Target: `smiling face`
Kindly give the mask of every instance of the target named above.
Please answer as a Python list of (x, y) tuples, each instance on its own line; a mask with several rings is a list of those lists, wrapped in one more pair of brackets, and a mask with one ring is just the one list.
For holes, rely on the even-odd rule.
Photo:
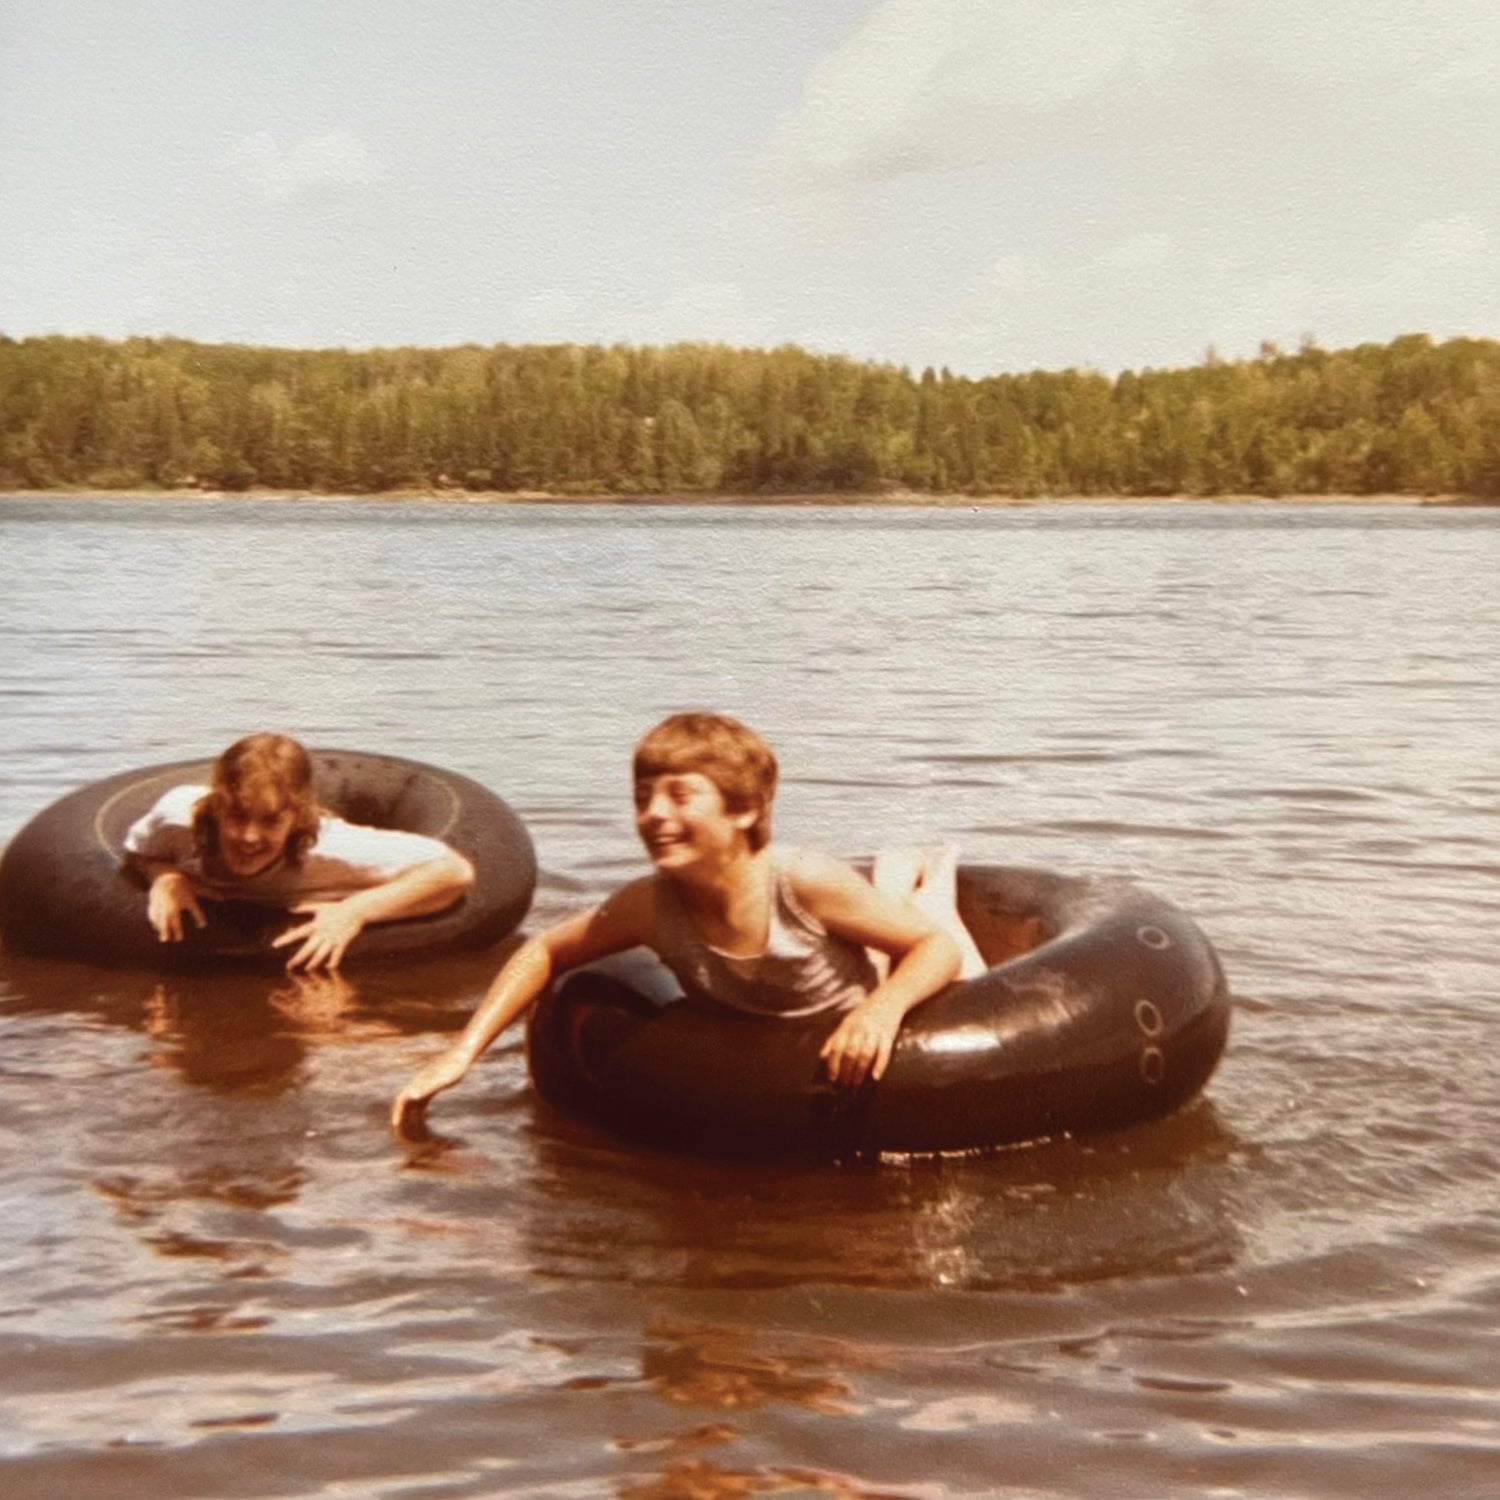
[(745, 833), (751, 853), (766, 847), (771, 835), (771, 807), (778, 776), (776, 758), (763, 738), (737, 720), (715, 713), (689, 712), (671, 715), (648, 732), (636, 746), (632, 765), (639, 825), (656, 783), (666, 777), (682, 778), (685, 787), (710, 788), (718, 796), (720, 815), (733, 817)]
[(273, 792), (260, 790), (224, 799), (217, 809), (218, 856), (225, 869), (235, 877), (246, 878), (262, 873), (282, 856), (297, 820), (296, 810)]
[(306, 750), (294, 740), (277, 734), (259, 733), (241, 739), (227, 749), (215, 763), (210, 792), (194, 807), (193, 834), (199, 855), (233, 877), (244, 878), (261, 873), (284, 856), (291, 865), (297, 866), (318, 837), (321, 814), (312, 793), (312, 765)]
[(758, 815), (755, 811), (730, 812), (720, 789), (710, 777), (697, 771), (668, 772), (638, 780), (635, 785), (636, 826), (647, 854), (656, 868), (666, 873), (680, 872), (707, 860), (719, 863), (749, 849), (748, 831)]

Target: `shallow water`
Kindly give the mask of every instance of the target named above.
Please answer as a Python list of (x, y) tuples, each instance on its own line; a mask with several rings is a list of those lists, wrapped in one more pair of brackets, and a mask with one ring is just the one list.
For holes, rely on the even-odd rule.
[(941, 832), (977, 860), (1136, 876), (1192, 910), (1218, 945), (1237, 998), (1232, 1046), (1204, 1101), (1158, 1126), (981, 1157), (794, 1170), (676, 1159), (620, 1145), (545, 1110), (530, 1095), (515, 1038), (433, 1111), (434, 1142), (400, 1148), (383, 1127), (388, 1096), (473, 1006), (491, 959), (347, 974), (345, 983), (159, 979), (8, 957), (0, 968), (0, 1491), (10, 1500), (75, 1493), (174, 1500), (208, 1496), (1171, 1496), (1491, 1496), (1500, 1470), (1500, 1070), (1493, 1028), (1500, 967), (1499, 511), (1375, 507), (1107, 506), (970, 511), (0, 500), (0, 839), (65, 790), (136, 763), (202, 755), (259, 726), (441, 762), (495, 786), (530, 823), (544, 870), (533, 921), (570, 911), (637, 868), (626, 773), (629, 744), (664, 711), (702, 704), (742, 714), (783, 756), (778, 834), (847, 853)]

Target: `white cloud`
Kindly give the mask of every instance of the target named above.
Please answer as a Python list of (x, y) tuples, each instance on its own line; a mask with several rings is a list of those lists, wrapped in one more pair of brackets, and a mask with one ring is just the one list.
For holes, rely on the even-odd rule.
[(1100, 255), (1097, 262), (1100, 268), (1110, 272), (1138, 273), (1162, 267), (1173, 258), (1176, 251), (1176, 243), (1171, 235), (1159, 232), (1143, 232), (1121, 241)]
[(1314, 77), (1326, 85), (1341, 79), (1383, 79), (1405, 86), (1453, 67), (1456, 58), (1471, 68), (1482, 57), (1491, 67), (1500, 55), (1500, 16), (1491, 0), (1356, 0), (1258, 0), (1253, 6), (1221, 1), (1205, 6), (1196, 29), (1205, 48), (1213, 54), (1255, 60), (1289, 74)]
[(571, 342), (581, 337), (579, 330), (587, 325), (581, 304), (572, 294), (557, 288), (540, 288), (519, 300), (512, 309), (513, 332), (507, 330), (506, 337), (543, 342)]
[[(1263, 250), (1206, 255), (1161, 233), (1138, 233), (1092, 259), (1080, 253), (1005, 257), (975, 275), (924, 333), (927, 347), (970, 373), (1066, 366), (1141, 367), (1191, 364), (1211, 344), (1226, 358), (1252, 357), (1263, 339), (1294, 349), (1309, 332), (1330, 348), (1422, 330), (1439, 337), (1500, 327), (1500, 282), (1493, 273), (1494, 237), (1477, 213), (1459, 212), (1410, 224), (1387, 240), (1369, 242), (1335, 262), (1311, 253), (1291, 258)], [(1131, 351), (1119, 364), (1099, 358), (1104, 345)], [(913, 362), (936, 362), (934, 355), (922, 353)]]
[(240, 140), (231, 151), (232, 160), (256, 190), (268, 198), (281, 199), (324, 187), (366, 184), (379, 180), (385, 173), (360, 140), (348, 131), (339, 131), (305, 139), (283, 147), (270, 132), (258, 132)]
[(1421, 93), (1451, 100), (1456, 96), (1491, 97), (1500, 87), (1500, 44), (1489, 50), (1469, 51), (1452, 61), (1439, 63), (1434, 70), (1418, 77), (1416, 87)]
[(1230, 94), (1253, 88), (1268, 109), (1283, 85), (1302, 103), (1340, 88), (1415, 93), (1456, 84), (1469, 96), (1500, 76), (1500, 7), (1489, 0), (1346, 0), (1259, 0), (1253, 7), (1236, 0), (1067, 0), (884, 0), (848, 40), (809, 74), (800, 106), (771, 145), (762, 167), (770, 183), (789, 194), (856, 192), (894, 179), (1014, 161), (1058, 145), (1068, 127), (1106, 139), (1116, 118), (1151, 119), (1159, 140), (1195, 141), (1206, 79)]
[(796, 190), (844, 190), (918, 171), (972, 166), (1007, 152), (1016, 119), (1082, 99), (1122, 74), (1147, 75), (1172, 61), (1190, 0), (1118, 0), (1105, 10), (1092, 0), (884, 0), (848, 42), (815, 69), (806, 83), (802, 105), (771, 149), (766, 165), (772, 179)]
[(984, 307), (993, 303), (996, 299), (1014, 296), (1024, 288), (1028, 278), (1028, 269), (1024, 258), (1018, 255), (1008, 255), (995, 262), (977, 277), (970, 294), (970, 301)]
[(736, 283), (720, 282), (691, 285), (680, 289), (667, 300), (659, 320), (664, 339), (672, 341), (716, 342), (739, 346), (755, 345), (765, 340), (765, 331), (752, 316), (746, 304), (743, 288)]
[(1414, 270), (1472, 265), (1482, 259), (1488, 246), (1488, 235), (1468, 212), (1460, 212), (1447, 217), (1428, 220), (1419, 225), (1408, 240), (1404, 257)]

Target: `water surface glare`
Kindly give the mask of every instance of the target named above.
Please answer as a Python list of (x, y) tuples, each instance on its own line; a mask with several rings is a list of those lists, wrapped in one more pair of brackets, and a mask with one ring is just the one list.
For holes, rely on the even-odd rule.
[(973, 859), (1138, 877), (1194, 912), (1220, 948), (1238, 1003), (1230, 1050), (1204, 1101), (1171, 1121), (1118, 1134), (969, 1158), (788, 1169), (666, 1157), (613, 1142), (538, 1105), (515, 1037), (433, 1110), (434, 1142), (406, 1151), (384, 1129), (387, 1098), (478, 999), (494, 955), (293, 983), (226, 975), (187, 980), (4, 957), (0, 973), (0, 1492), (11, 1500), (89, 1492), (116, 1500), (278, 1496), (443, 1497), (1017, 1496), (1492, 1497), (1500, 1470), (1500, 1057), (1493, 1023), (1500, 978), (1500, 511), (1403, 507), (1077, 505), (999, 510), (0, 500), (0, 841), (65, 790), (134, 764), (203, 755), (261, 726), (443, 763), (494, 786), (530, 824), (543, 870), (533, 923), (576, 909), (640, 867), (629, 814), (628, 749), (643, 728), (677, 707), (718, 706), (762, 727), (783, 759), (778, 836), (846, 853), (941, 833)]

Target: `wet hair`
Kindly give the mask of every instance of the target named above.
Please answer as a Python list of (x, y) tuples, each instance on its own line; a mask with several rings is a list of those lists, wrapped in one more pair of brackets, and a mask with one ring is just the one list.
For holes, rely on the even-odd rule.
[(758, 851), (770, 841), (771, 809), (779, 774), (776, 757), (764, 740), (747, 726), (728, 716), (703, 711), (673, 714), (649, 731), (635, 747), (632, 776), (637, 784), (664, 774), (694, 772), (707, 776), (719, 790), (730, 813), (754, 811), (757, 816), (746, 833), (751, 850)]
[(294, 866), (299, 864), (318, 836), (320, 810), (313, 796), (311, 760), (301, 744), (287, 736), (260, 732), (238, 740), (221, 754), (214, 766), (210, 790), (195, 806), (192, 823), (195, 844), (202, 857), (218, 852), (220, 815), (233, 805), (258, 796), (294, 812), (294, 820), (284, 848), (285, 859)]

